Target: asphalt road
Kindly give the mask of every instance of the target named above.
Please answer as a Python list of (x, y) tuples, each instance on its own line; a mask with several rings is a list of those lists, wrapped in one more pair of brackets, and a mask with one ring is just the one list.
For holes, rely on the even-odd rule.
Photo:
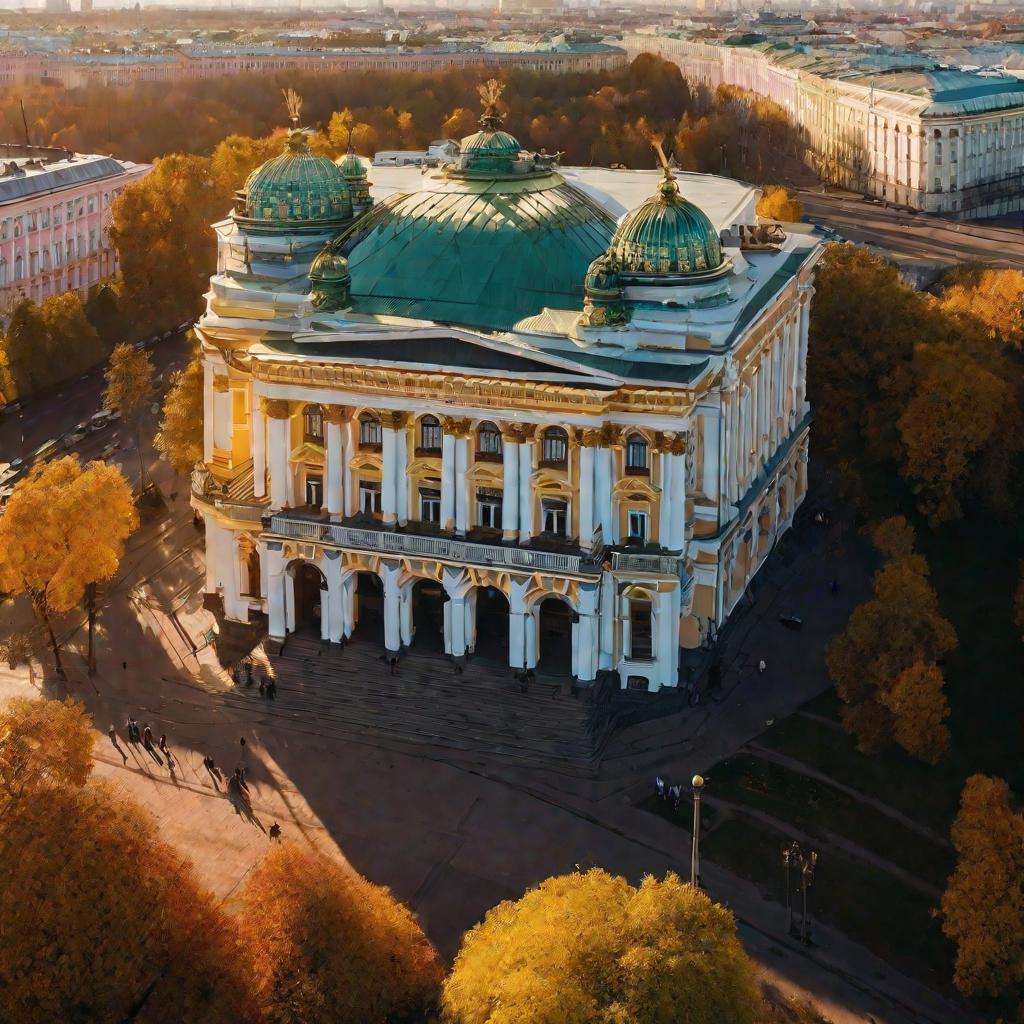
[(848, 240), (884, 249), (900, 260), (917, 260), (951, 265), (964, 262), (981, 262), (995, 266), (1024, 269), (1024, 231), (976, 223), (964, 223), (869, 202), (857, 194), (835, 189), (822, 193), (820, 188), (798, 190), (806, 221), (833, 228)]
[[(69, 432), (102, 408), (102, 396), (106, 386), (105, 364), (67, 383), (57, 391), (28, 401), (16, 412), (7, 411), (0, 421), (0, 465), (18, 457), (25, 457), (47, 441)], [(117, 423), (90, 434), (71, 449), (84, 461), (99, 458), (101, 452), (118, 434), (117, 443), (125, 450), (114, 460), (122, 464), (126, 475), (133, 480), (137, 475), (137, 459), (134, 449), (134, 438), (127, 436)], [(149, 351), (157, 375), (162, 374), (162, 382), (157, 386), (154, 402), (161, 403), (172, 372), (185, 364), (188, 352), (187, 336), (183, 332), (157, 342)], [(143, 427), (145, 435), (153, 432)]]

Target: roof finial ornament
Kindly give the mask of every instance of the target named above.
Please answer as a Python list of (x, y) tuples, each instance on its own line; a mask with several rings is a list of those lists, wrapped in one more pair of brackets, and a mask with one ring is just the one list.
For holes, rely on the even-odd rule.
[(495, 131), (499, 129), (504, 116), (498, 111), (497, 105), (504, 91), (505, 86), (500, 80), (493, 78), (478, 86), (478, 93), (484, 105), (484, 111), (480, 119), (481, 126), (486, 130)]
[(665, 139), (664, 133), (649, 132), (647, 138), (657, 154), (659, 164), (663, 173), (663, 177), (658, 189), (661, 196), (667, 199), (677, 196), (680, 192), (669, 160), (665, 153), (663, 146)]
[(286, 106), (293, 129), (298, 129), (300, 120), (300, 114), (303, 101), (299, 95), (293, 88), (289, 88), (282, 90)]

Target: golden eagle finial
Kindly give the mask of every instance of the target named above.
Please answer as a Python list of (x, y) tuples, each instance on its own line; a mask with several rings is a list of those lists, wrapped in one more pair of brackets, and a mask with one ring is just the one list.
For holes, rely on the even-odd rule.
[(501, 125), (502, 117), (498, 110), (497, 105), (504, 91), (505, 86), (500, 80), (492, 78), (478, 86), (478, 93), (484, 105), (484, 110), (480, 120), (482, 125), (489, 130), (495, 130)]
[(678, 186), (669, 160), (664, 151), (665, 134), (660, 132), (648, 131), (645, 136), (656, 153), (663, 174), (663, 178), (658, 191), (666, 200), (678, 194)]
[(292, 87), (282, 90), (286, 106), (293, 128), (298, 128), (300, 119), (300, 115), (303, 101), (301, 97)]

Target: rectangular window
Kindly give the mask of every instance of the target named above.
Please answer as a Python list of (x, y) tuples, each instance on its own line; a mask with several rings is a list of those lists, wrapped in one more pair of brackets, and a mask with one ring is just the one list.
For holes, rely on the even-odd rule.
[(359, 480), (359, 511), (367, 514), (381, 514), (381, 491), (379, 482)]
[(429, 488), (420, 488), (420, 521), (439, 524), (441, 515), (441, 497), (440, 490)]
[(48, 208), (41, 211), (40, 218), (40, 224), (43, 229), (49, 228), (50, 222), (50, 212)]
[(323, 479), (321, 475), (307, 474), (305, 487), (306, 497), (306, 504), (317, 510), (321, 509), (323, 498)]
[(630, 600), (630, 658), (643, 660), (653, 658), (653, 651), (652, 608), (650, 601), (638, 600)]
[(74, 203), (70, 201), (66, 203), (66, 214), (65, 219), (70, 222), (74, 216)]
[(96, 209), (96, 200), (95, 196), (90, 196), (88, 199), (88, 205), (87, 209), (90, 214), (94, 213)]
[(502, 529), (502, 491), (487, 489), (477, 491), (477, 523), (481, 528)]
[(12, 223), (10, 218), (4, 218), (0, 224), (0, 239), (6, 240), (10, 238), (11, 234), (11, 225)]
[(566, 536), (568, 523), (568, 504), (564, 501), (553, 499), (543, 499), (542, 504), (542, 526), (543, 532), (559, 536)]
[(648, 513), (644, 511), (630, 510), (627, 517), (628, 523), (628, 537), (630, 541), (642, 543), (646, 543), (648, 535)]

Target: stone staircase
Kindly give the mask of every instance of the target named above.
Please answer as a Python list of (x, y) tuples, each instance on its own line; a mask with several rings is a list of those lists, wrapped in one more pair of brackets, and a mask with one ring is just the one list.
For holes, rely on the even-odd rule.
[[(282, 653), (269, 657), (278, 685), (276, 703), (263, 705), (266, 711), (315, 719), (317, 732), (392, 745), (416, 744), (440, 749), (445, 756), (485, 768), (498, 764), (554, 771), (576, 776), (595, 777), (609, 725), (602, 705), (595, 704), (591, 688), (580, 688), (574, 696), (563, 679), (539, 677), (524, 694), (506, 666), (470, 658), (460, 675), (440, 652), (408, 650), (399, 661), (398, 675), (392, 676), (381, 646), (354, 638), (343, 650), (302, 633), (289, 637)], [(235, 700), (261, 700), (256, 689), (232, 690)]]

